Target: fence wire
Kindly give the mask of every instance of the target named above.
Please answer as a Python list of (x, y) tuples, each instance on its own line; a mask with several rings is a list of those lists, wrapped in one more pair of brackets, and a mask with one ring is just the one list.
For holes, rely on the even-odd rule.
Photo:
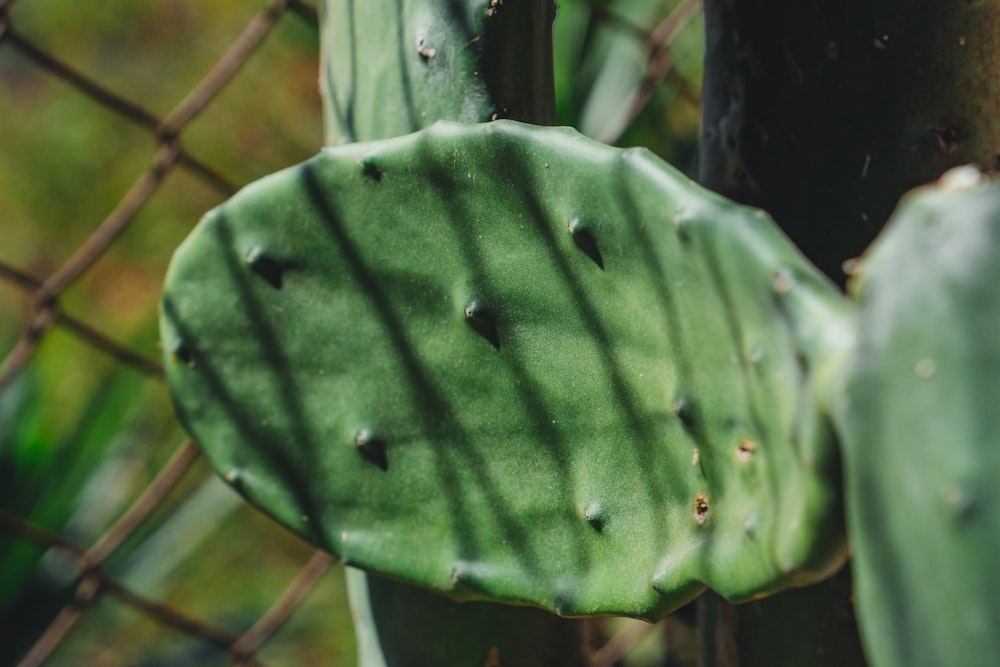
[[(39, 70), (68, 84), (72, 89), (154, 138), (155, 144), (149, 166), (137, 176), (120, 200), (69, 257), (42, 278), (17, 265), (0, 250), (0, 281), (23, 292), (27, 306), (20, 315), (21, 333), (0, 364), (0, 393), (9, 388), (17, 375), (31, 362), (43, 341), (58, 327), (91, 348), (148, 377), (162, 380), (162, 366), (157, 359), (134, 350), (93, 324), (63, 311), (59, 302), (67, 290), (94, 268), (136, 219), (137, 214), (156, 196), (168, 175), (182, 169), (223, 199), (241, 187), (183, 144), (185, 131), (252, 59), (253, 54), (287, 13), (313, 27), (318, 23), (317, 7), (302, 0), (271, 0), (248, 22), (236, 39), (194, 87), (165, 115), (159, 116), (77, 68), (18, 29), (16, 0), (0, 0), (0, 50), (11, 49)], [(106, 572), (106, 563), (161, 508), (202, 456), (195, 442), (181, 444), (128, 509), (88, 547), (0, 508), (0, 532), (45, 550), (55, 550), (73, 559), (77, 580), (73, 596), (20, 659), (19, 667), (33, 667), (45, 663), (99, 599), (111, 599), (161, 624), (227, 650), (234, 665), (262, 665), (257, 652), (301, 605), (305, 597), (334, 562), (331, 556), (317, 550), (264, 613), (240, 635), (174, 606), (146, 597)], [(600, 19), (632, 32), (648, 53), (647, 68), (641, 82), (628, 101), (625, 127), (643, 111), (657, 86), (661, 85), (670, 71), (670, 42), (699, 10), (699, 0), (682, 0), (653, 30), (642, 28), (596, 3), (589, 6)], [(650, 631), (642, 628), (626, 628), (594, 655), (599, 664), (612, 665)], [(601, 137), (610, 143), (619, 139), (620, 131)], [(682, 94), (691, 94), (682, 84)]]
[[(248, 25), (201, 81), (167, 115), (161, 118), (94, 81), (17, 31), (12, 1), (0, 5), (0, 48), (13, 48), (30, 61), (121, 117), (151, 133), (158, 143), (150, 167), (140, 175), (121, 200), (75, 252), (43, 280), (5, 263), (0, 263), (0, 278), (28, 293), (30, 303), (21, 336), (0, 365), (0, 392), (31, 359), (50, 329), (59, 324), (86, 343), (145, 374), (162, 378), (162, 370), (159, 361), (134, 352), (85, 322), (61, 312), (58, 297), (97, 262), (128, 227), (173, 169), (185, 169), (223, 197), (233, 194), (238, 187), (186, 150), (181, 143), (184, 129), (203, 111), (235, 76), (285, 13), (293, 13), (315, 25), (316, 8), (293, 0), (272, 0)], [(307, 592), (332, 563), (332, 557), (317, 551), (272, 607), (241, 636), (143, 596), (102, 572), (104, 562), (166, 498), (200, 455), (195, 443), (182, 444), (137, 501), (89, 549), (0, 511), (0, 530), (41, 547), (60, 550), (74, 557), (80, 580), (73, 597), (19, 662), (20, 667), (43, 665), (98, 595), (106, 595), (163, 624), (228, 649), (235, 665), (257, 665), (256, 651), (298, 607)]]

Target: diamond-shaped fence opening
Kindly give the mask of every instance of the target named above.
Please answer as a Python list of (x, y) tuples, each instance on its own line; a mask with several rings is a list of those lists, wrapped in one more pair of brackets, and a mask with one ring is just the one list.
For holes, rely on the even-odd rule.
[[(169, 256), (201, 214), (256, 178), (311, 156), (322, 142), (320, 106), (317, 90), (318, 7), (303, 0), (107, 0), (98, 4), (57, 0), (0, 0), (0, 457), (0, 664), (34, 665), (353, 664), (353, 639), (342, 579), (328, 574), (334, 559), (304, 544), (247, 507), (217, 479), (172, 416), (162, 381), (155, 308)], [(665, 86), (697, 107), (697, 84), (674, 71), (670, 45), (699, 9), (697, 0), (666, 3), (651, 30), (596, 3), (579, 3), (613, 31), (627, 34), (646, 59), (645, 71), (613, 121), (593, 132), (615, 142)], [(599, 664), (612, 664), (649, 632), (629, 625), (594, 656)]]

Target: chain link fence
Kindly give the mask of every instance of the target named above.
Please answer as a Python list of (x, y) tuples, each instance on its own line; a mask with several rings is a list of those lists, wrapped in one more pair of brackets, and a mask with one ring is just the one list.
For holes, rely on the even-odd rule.
[[(351, 654), (324, 652), (329, 643), (350, 643), (347, 611), (334, 614), (325, 605), (345, 603), (339, 577), (325, 576), (335, 563), (219, 495), (195, 442), (185, 441), (168, 414), (156, 341), (154, 305), (169, 253), (202, 211), (229, 196), (247, 182), (310, 155), (321, 142), (319, 99), (314, 90), (318, 55), (317, 6), (302, 0), (253, 2), (118, 2), (102, 7), (42, 0), (0, 0), (0, 106), (0, 146), (0, 339), (0, 457), (0, 560), (11, 580), (0, 578), (1, 660), (24, 667), (46, 664), (199, 664), (228, 659), (234, 665), (270, 665), (264, 647), (293, 616), (312, 615), (289, 641), (320, 644), (313, 652), (276, 653), (276, 664), (351, 664)], [(697, 14), (699, 2), (665, 3), (652, 29), (597, 2), (583, 6), (610, 29), (626, 36), (645, 57), (645, 69), (614, 122), (605, 124), (600, 138), (616, 142), (664, 88), (697, 108), (698, 83), (674, 71), (671, 45)], [(34, 134), (45, 122), (86, 126), (91, 113), (110, 126), (111, 147), (77, 143), (70, 134)], [(614, 665), (655, 627), (627, 625), (594, 655), (599, 664)], [(90, 15), (126, 12), (126, 17), (95, 18), (91, 40), (64, 44), (59, 37), (80, 27), (67, 3)], [(178, 637), (193, 639), (214, 658), (195, 659), (200, 647), (182, 657), (145, 654), (143, 646), (163, 647)], [(186, 87), (174, 80), (144, 82), (143, 68), (166, 74), (180, 61), (201, 73)], [(214, 591), (217, 580), (226, 579), (231, 591), (267, 578), (267, 586), (247, 600)], [(124, 61), (156, 43), (156, 64), (138, 57), (131, 80), (118, 75)], [(237, 560), (219, 553), (251, 553), (248, 569), (212, 569)], [(149, 110), (163, 104), (163, 88), (180, 99), (161, 115)], [(170, 587), (151, 574), (170, 559)], [(127, 27), (129, 19), (145, 23), (159, 39)], [(216, 604), (187, 603), (200, 587)], [(48, 428), (62, 444), (45, 448), (41, 435)], [(94, 213), (104, 200), (114, 201), (102, 219)], [(120, 416), (147, 402), (136, 419)], [(302, 610), (313, 593), (321, 598), (313, 608)], [(76, 189), (67, 194), (59, 179), (68, 178)], [(99, 397), (117, 391), (121, 396), (110, 404)], [(130, 43), (124, 52), (111, 48), (118, 40)], [(216, 27), (201, 31), (207, 13)], [(243, 127), (245, 116), (257, 118), (257, 125)], [(291, 100), (269, 108), (274, 96)], [(331, 632), (328, 622), (348, 627)], [(190, 568), (192, 558), (209, 564)], [(38, 227), (40, 241), (26, 231)]]

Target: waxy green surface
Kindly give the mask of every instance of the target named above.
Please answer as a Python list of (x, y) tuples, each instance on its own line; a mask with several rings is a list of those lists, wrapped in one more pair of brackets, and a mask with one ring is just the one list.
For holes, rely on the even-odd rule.
[(923, 188), (906, 195), (883, 235), (872, 248), (853, 287), (860, 306), (857, 349), (850, 360), (843, 409), (838, 411), (844, 434), (848, 512), (859, 621), (869, 657), (874, 667), (1000, 664), (1000, 583), (994, 557), (1000, 550), (1000, 409), (1000, 184), (982, 178), (970, 167), (948, 173), (936, 187)]
[(441, 120), (475, 123), (501, 118), (550, 125), (554, 112), (551, 28), (556, 9), (552, 0), (325, 0), (321, 3), (323, 55), (320, 60), (320, 81), (327, 146), (404, 135)]
[(822, 387), (838, 367), (852, 318), (845, 302), (794, 250), (766, 215), (707, 193), (646, 151), (608, 148), (572, 131), (501, 122), (475, 126), (442, 123), (407, 137), (338, 147), (247, 188), (208, 216), (177, 252), (167, 278), (161, 330), (176, 413), (226, 480), (257, 506), (347, 563), (466, 599), (492, 599), (540, 606), (567, 615), (610, 613), (653, 618), (687, 602), (707, 586), (738, 601), (826, 576), (843, 561), (838, 464)]

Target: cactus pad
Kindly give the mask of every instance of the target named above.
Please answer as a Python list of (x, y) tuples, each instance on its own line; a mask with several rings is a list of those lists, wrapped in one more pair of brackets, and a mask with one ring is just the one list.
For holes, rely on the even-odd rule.
[(1000, 551), (1000, 448), (997, 441), (1000, 430), (1000, 242), (1000, 183), (983, 181), (971, 167), (948, 173), (939, 185), (909, 193), (863, 264), (862, 273), (852, 286), (860, 304), (858, 346), (848, 366), (845, 407), (837, 413), (844, 432), (849, 527), (853, 547), (858, 615), (868, 653), (874, 666), (904, 665), (915, 666), (1000, 664), (1000, 581), (992, 558)]
[(736, 601), (824, 577), (843, 560), (838, 461), (823, 396), (817, 390), (838, 364), (852, 316), (841, 296), (802, 259), (765, 214), (726, 201), (700, 188), (646, 151), (611, 149), (571, 131), (502, 121), (485, 125), (440, 124), (405, 137), (328, 149), (312, 160), (261, 180), (209, 214), (174, 256), (163, 300), (162, 334), (170, 392), (180, 418), (223, 477), (251, 502), (349, 564), (445, 592), (456, 599), (488, 599), (540, 606), (564, 615), (617, 614), (653, 618), (684, 603), (708, 586)]

